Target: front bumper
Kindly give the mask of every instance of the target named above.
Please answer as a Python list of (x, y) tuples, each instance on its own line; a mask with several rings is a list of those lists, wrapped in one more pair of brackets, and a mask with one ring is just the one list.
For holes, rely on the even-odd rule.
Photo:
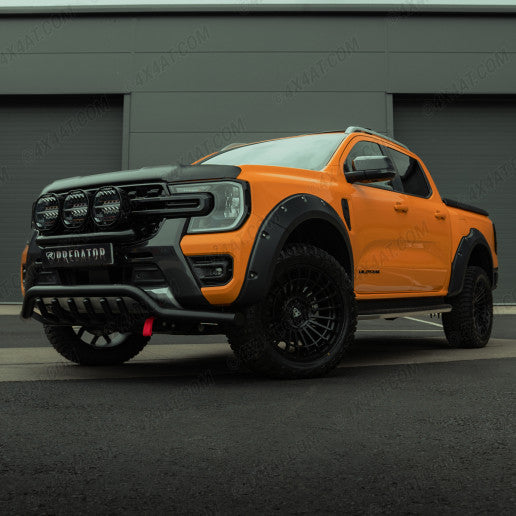
[(159, 303), (143, 290), (131, 285), (95, 285), (63, 286), (53, 285), (51, 286), (33, 286), (26, 291), (20, 316), (25, 319), (34, 318), (45, 324), (54, 325), (80, 325), (124, 327), (138, 327), (147, 318), (152, 316), (164, 323), (213, 323), (237, 325), (242, 323), (243, 317), (240, 313), (186, 309), (170, 304), (166, 306)]

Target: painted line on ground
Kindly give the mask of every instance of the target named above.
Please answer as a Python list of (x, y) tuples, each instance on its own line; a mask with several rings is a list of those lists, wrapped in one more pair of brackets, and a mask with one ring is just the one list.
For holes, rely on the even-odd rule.
[(355, 331), (360, 332), (367, 332), (365, 333), (374, 332), (382, 332), (380, 333), (390, 332), (397, 333), (402, 332), (406, 332), (410, 333), (415, 332), (422, 332), (426, 333), (431, 332), (441, 333), (441, 330), (425, 329), (371, 329), (358, 329)]
[[(53, 348), (10, 348), (0, 349), (0, 382), (8, 382), (74, 380), (98, 380), (166, 377), (195, 379), (201, 372), (209, 370), (214, 374), (226, 374), (231, 372), (230, 365), (235, 362), (228, 344), (220, 344), (148, 345), (139, 356), (122, 366), (108, 367), (80, 367), (61, 358)], [(422, 349), (388, 347), (372, 352), (368, 350), (362, 355), (359, 348), (350, 354), (338, 367), (347, 368), (400, 365), (508, 358), (516, 358), (516, 341), (507, 339), (492, 339), (484, 349), (448, 349), (441, 347), (436, 338), (436, 348)]]
[[(15, 315), (19, 315), (21, 310), (21, 304), (14, 304), (16, 303), (9, 304), (5, 303), (0, 305), (0, 316), (4, 315), (8, 315), (12, 316)], [(494, 315), (516, 315), (516, 305), (512, 305), (508, 306), (504, 305), (494, 305)]]
[(417, 318), (411, 317), (403, 317), (406, 319), (417, 322), (422, 323), (423, 323), (443, 328), (441, 324), (435, 323), (430, 321), (422, 320)]

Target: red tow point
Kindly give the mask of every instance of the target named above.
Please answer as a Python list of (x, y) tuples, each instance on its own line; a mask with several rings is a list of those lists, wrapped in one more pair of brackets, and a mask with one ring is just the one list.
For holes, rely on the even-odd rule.
[(155, 317), (150, 317), (146, 319), (146, 320), (143, 327), (142, 334), (145, 337), (150, 337), (152, 336), (153, 328), (153, 323), (155, 319)]

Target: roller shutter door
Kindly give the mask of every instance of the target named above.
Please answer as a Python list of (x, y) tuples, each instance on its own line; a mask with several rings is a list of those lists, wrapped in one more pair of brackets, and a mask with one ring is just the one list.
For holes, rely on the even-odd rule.
[(121, 169), (122, 143), (122, 96), (59, 96), (49, 95), (45, 96), (0, 96), (0, 229), (1, 241), (0, 264), (0, 302), (21, 301), (19, 285), (19, 263), (20, 255), (30, 230), (30, 220), (32, 203), (46, 184), (59, 178)]
[(495, 302), (516, 304), (516, 98), (512, 96), (455, 96), (449, 95), (419, 96), (396, 96), (394, 102), (394, 137), (405, 143), (424, 160), (435, 179), (441, 196), (456, 199), (488, 210), (497, 227), (500, 274), (499, 287), (495, 292)]

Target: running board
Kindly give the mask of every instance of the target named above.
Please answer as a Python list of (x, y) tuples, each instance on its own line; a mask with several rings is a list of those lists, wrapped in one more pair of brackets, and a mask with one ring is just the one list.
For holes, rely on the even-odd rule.
[(357, 301), (358, 309), (358, 320), (385, 318), (386, 319), (419, 315), (451, 312), (452, 306), (444, 302), (444, 298), (415, 298), (413, 299), (396, 299)]

